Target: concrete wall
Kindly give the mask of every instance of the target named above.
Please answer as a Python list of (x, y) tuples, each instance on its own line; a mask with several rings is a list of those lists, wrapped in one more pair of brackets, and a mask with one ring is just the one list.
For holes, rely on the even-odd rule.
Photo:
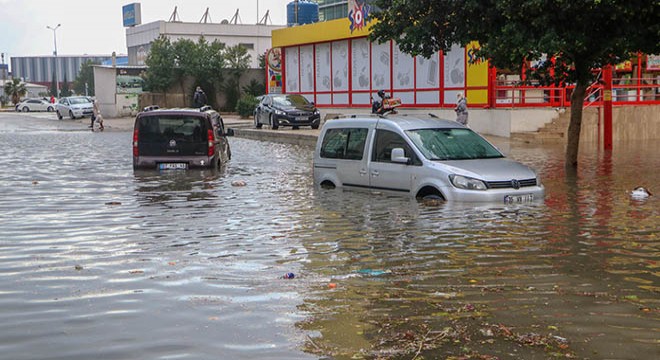
[[(613, 118), (612, 127), (613, 141), (629, 141), (651, 139), (660, 139), (660, 105), (651, 105), (647, 106), (622, 106), (613, 108)], [(599, 138), (602, 139), (604, 130), (602, 109), (596, 108), (586, 108), (583, 113), (583, 117), (580, 140), (584, 142), (597, 142)]]
[(109, 118), (117, 117), (116, 98), (116, 68), (97, 66), (93, 66), (95, 85), (95, 96), (98, 102), (101, 113), (104, 117)]

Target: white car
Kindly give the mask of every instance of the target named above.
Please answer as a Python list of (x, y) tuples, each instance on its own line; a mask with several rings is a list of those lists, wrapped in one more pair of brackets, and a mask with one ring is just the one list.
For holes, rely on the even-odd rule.
[(16, 105), (14, 109), (18, 112), (44, 111), (52, 112), (55, 108), (55, 104), (53, 104), (46, 100), (42, 99), (26, 99)]
[(544, 197), (544, 187), (535, 171), (523, 164), (506, 158), (498, 149), (481, 136), (470, 129), (454, 121), (401, 115), (391, 115), (386, 117), (357, 115), (350, 118), (332, 120), (325, 122), (317, 142), (313, 160), (314, 182), (322, 187), (368, 188), (413, 196), (419, 199), (432, 198), (450, 201), (477, 202), (524, 203), (540, 200)]
[(65, 115), (72, 119), (80, 118), (88, 116), (92, 116), (93, 112), (93, 104), (90, 98), (85, 96), (72, 96), (70, 97), (65, 97), (60, 99), (56, 106), (56, 111), (58, 119), (62, 120)]

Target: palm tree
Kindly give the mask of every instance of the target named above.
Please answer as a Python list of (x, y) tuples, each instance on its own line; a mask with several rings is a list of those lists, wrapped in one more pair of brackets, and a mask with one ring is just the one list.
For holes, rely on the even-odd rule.
[(10, 82), (6, 82), (4, 86), (4, 91), (7, 96), (11, 97), (11, 102), (15, 105), (19, 102), (21, 97), (25, 96), (27, 93), (27, 89), (25, 83), (21, 83), (20, 79), (15, 78)]

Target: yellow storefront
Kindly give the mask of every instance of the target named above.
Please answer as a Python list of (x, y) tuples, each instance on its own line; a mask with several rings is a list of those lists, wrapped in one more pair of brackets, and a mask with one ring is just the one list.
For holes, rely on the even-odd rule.
[(470, 61), (476, 42), (465, 48), (456, 46), (446, 52), (439, 52), (428, 58), (411, 56), (402, 52), (395, 42), (373, 43), (368, 40), (370, 26), (355, 27), (347, 18), (334, 20), (280, 29), (272, 32), (272, 49), (268, 56), (269, 76), (269, 92), (300, 93), (321, 107), (369, 107), (371, 98), (379, 89), (401, 99), (405, 107), (434, 108), (447, 108), (455, 106), (457, 93), (462, 92), (470, 99), (471, 106), (488, 106), (488, 65), (486, 61)]

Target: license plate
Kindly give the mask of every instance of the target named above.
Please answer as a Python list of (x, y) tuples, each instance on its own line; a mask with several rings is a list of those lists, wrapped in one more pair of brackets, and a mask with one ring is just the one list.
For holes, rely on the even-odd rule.
[(308, 119), (308, 117), (296, 117), (295, 120), (298, 121), (307, 121)]
[(182, 169), (184, 170), (188, 168), (188, 164), (186, 163), (161, 163), (157, 166), (159, 166), (159, 170), (178, 170)]
[(533, 194), (522, 194), (520, 195), (506, 195), (504, 198), (504, 203), (507, 204), (511, 204), (524, 203), (531, 202), (535, 199)]

